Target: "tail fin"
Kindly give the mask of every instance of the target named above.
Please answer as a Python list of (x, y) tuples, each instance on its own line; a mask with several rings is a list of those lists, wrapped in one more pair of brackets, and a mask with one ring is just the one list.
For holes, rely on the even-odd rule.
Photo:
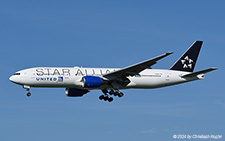
[(192, 45), (177, 61), (170, 69), (171, 70), (177, 70), (182, 71), (193, 72), (194, 68), (196, 64), (199, 53), (202, 45), (203, 41), (195, 41)]

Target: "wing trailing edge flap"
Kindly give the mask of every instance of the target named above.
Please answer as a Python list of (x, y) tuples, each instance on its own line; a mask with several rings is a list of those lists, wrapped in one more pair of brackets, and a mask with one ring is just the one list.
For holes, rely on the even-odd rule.
[(193, 73), (187, 74), (181, 77), (184, 77), (182, 78), (193, 77), (197, 77), (199, 75), (207, 73), (218, 69), (219, 68), (208, 68), (210, 69), (201, 70), (203, 71), (198, 71)]
[(174, 52), (169, 52), (164, 54), (163, 54), (154, 58), (141, 62), (127, 67), (121, 69), (110, 73), (108, 73), (102, 76), (108, 79), (109, 79), (113, 80), (111, 79), (123, 78), (128, 76), (132, 76), (137, 75), (142, 71), (146, 69), (151, 67), (153, 65), (157, 63), (157, 61), (173, 53)]

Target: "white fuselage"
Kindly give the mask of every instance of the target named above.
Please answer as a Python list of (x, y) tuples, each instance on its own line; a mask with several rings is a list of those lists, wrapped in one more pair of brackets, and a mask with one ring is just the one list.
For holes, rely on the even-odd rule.
[(96, 68), (68, 67), (41, 67), (26, 69), (17, 72), (8, 79), (13, 82), (17, 84), (21, 85), (28, 91), (26, 96), (31, 96), (30, 87), (48, 87), (65, 88), (66, 95), (70, 97), (80, 97), (86, 94), (93, 89), (100, 89), (104, 95), (99, 96), (99, 99), (105, 101), (112, 102), (113, 100), (112, 96), (123, 97), (124, 93), (119, 90), (122, 89), (129, 89), (133, 88), (138, 89), (150, 89), (164, 87), (179, 84), (196, 80), (202, 79), (204, 78), (204, 74), (218, 69), (219, 68), (211, 68), (195, 72), (193, 72), (195, 67), (199, 52), (201, 48), (203, 41), (196, 41), (174, 64), (169, 70), (155, 69), (149, 69), (160, 60), (173, 53), (174, 52), (168, 52), (150, 59), (141, 62), (122, 68)]
[[(102, 85), (96, 88), (84, 88), (82, 82), (82, 78), (85, 76), (97, 76), (101, 77), (106, 74), (120, 69), (115, 68), (83, 68), (77, 67), (71, 68), (41, 67), (36, 68), (32, 68), (19, 71), (14, 75), (10, 77), (10, 80), (17, 84), (30, 86), (31, 87), (55, 87), (72, 88), (95, 89), (113, 89), (111, 85)], [(172, 85), (191, 81), (203, 78), (199, 77), (195, 77), (187, 79), (181, 76), (191, 73), (190, 72), (178, 71), (171, 70), (151, 69), (146, 69), (138, 74), (140, 75), (130, 76), (127, 77), (128, 81), (125, 85), (117, 85), (118, 89), (138, 88), (142, 88), (147, 89), (163, 87)]]

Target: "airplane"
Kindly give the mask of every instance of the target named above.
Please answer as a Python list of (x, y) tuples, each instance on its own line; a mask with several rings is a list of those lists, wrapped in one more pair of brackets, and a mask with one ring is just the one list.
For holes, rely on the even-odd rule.
[(10, 81), (23, 86), (23, 88), (27, 90), (27, 97), (31, 96), (30, 89), (32, 87), (50, 87), (65, 88), (66, 95), (70, 97), (81, 97), (86, 94), (92, 90), (96, 89), (101, 90), (103, 94), (99, 96), (100, 100), (111, 102), (113, 101), (113, 96), (123, 97), (125, 95), (119, 90), (128, 89), (149, 89), (165, 87), (169, 86), (188, 82), (202, 79), (204, 78), (204, 74), (219, 69), (217, 68), (211, 68), (195, 72), (193, 72), (196, 64), (197, 60), (203, 41), (195, 41), (187, 51), (176, 61), (172, 67), (167, 70), (159, 69), (152, 69), (151, 66), (152, 66), (165, 57), (173, 53), (174, 52), (168, 52), (159, 56), (150, 59), (127, 67), (121, 68), (94, 68), (72, 67), (68, 68), (60, 67), (38, 67), (21, 70), (17, 72), (9, 78)]

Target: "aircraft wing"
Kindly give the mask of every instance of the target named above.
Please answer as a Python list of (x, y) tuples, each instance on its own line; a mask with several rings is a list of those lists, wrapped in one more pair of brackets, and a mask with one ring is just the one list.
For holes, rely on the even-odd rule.
[(124, 78), (124, 77), (137, 75), (142, 71), (146, 69), (151, 67), (153, 65), (157, 63), (157, 61), (173, 53), (174, 52), (170, 52), (166, 53), (162, 55), (156, 57), (139, 63), (126, 67), (116, 71), (105, 74), (102, 76), (108, 79)]

